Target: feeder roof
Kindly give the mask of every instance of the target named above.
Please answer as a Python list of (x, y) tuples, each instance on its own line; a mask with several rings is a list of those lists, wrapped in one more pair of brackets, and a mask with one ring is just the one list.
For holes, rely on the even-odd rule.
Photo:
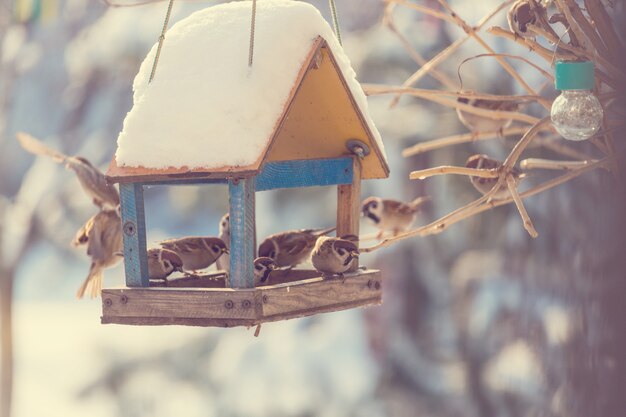
[(167, 32), (153, 82), (148, 83), (157, 47), (156, 43), (145, 59), (134, 81), (133, 107), (127, 115), (118, 138), (118, 148), (107, 175), (115, 182), (149, 180), (153, 178), (194, 176), (223, 177), (258, 173), (265, 161), (329, 158), (350, 154), (345, 145), (351, 138), (365, 142), (372, 152), (363, 160), (363, 178), (385, 178), (389, 172), (381, 137), (369, 115), (366, 98), (347, 57), (328, 24), (311, 4), (290, 0), (258, 0), (253, 65), (248, 68), (248, 56), (251, 16), (251, 2), (234, 2), (211, 7), (197, 12), (176, 24)]

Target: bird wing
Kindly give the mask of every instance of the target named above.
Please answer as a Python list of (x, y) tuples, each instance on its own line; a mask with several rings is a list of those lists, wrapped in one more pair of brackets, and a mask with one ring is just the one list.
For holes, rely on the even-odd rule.
[(159, 243), (165, 249), (173, 251), (177, 253), (193, 253), (198, 252), (203, 250), (203, 247), (201, 241), (202, 238), (196, 237), (183, 237), (185, 238), (171, 239)]
[(55, 162), (62, 163), (67, 162), (69, 158), (68, 156), (49, 147), (39, 140), (32, 136), (26, 133), (22, 132), (18, 132), (16, 136), (21, 146), (27, 151), (33, 154), (40, 155), (48, 156), (52, 158)]

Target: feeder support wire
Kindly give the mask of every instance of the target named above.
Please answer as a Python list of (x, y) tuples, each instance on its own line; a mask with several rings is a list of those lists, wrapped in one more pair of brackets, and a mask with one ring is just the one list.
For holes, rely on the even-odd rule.
[(252, 10), (251, 21), (250, 36), (249, 51), (248, 66), (251, 67), (253, 62), (254, 44), (255, 31), (256, 15), (256, 0), (252, 0)]
[(161, 34), (159, 38), (158, 45), (150, 76), (149, 83), (151, 83), (155, 75), (156, 70), (161, 51), (168, 25), (174, 0), (169, 0), (169, 2), (164, 22)]
[(342, 45), (341, 35), (338, 21), (337, 12), (334, 0), (329, 0), (329, 4), (331, 12), (333, 24), (333, 29), (340, 45)]

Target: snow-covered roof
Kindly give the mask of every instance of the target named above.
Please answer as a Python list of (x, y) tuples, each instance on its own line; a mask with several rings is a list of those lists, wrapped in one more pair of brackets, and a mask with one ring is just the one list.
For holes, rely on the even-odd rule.
[[(334, 141), (356, 138), (364, 141), (374, 148), (369, 158), (379, 167), (364, 177), (386, 177), (388, 169), (381, 137), (369, 115), (367, 101), (348, 59), (329, 26), (317, 9), (310, 4), (291, 0), (258, 0), (257, 5), (253, 66), (248, 68), (251, 2), (234, 2), (211, 7), (197, 12), (176, 24), (167, 32), (154, 80), (148, 83), (157, 47), (153, 47), (142, 64), (134, 82), (133, 107), (125, 119), (114, 162), (117, 168), (180, 171), (212, 170), (233, 172), (258, 170), (271, 151), (277, 155), (272, 159), (307, 159), (306, 151), (282, 152), (273, 148), (279, 130), (290, 130), (290, 135), (305, 143), (318, 140), (323, 141), (322, 136), (332, 136)], [(323, 87), (334, 90), (327, 98), (308, 99), (317, 106), (313, 108), (291, 103), (300, 92), (300, 85), (308, 77), (307, 61), (321, 58), (328, 59), (338, 74), (336, 87)], [(299, 123), (288, 119), (308, 118), (304, 113), (319, 112), (323, 113), (319, 120), (307, 120), (310, 126), (327, 125), (341, 133), (315, 132), (317, 137), (305, 138), (287, 125)], [(353, 116), (341, 115), (332, 120), (338, 90), (344, 90), (343, 94), (351, 104)], [(342, 125), (358, 124), (362, 133), (341, 130)], [(299, 114), (290, 115), (291, 108), (300, 108)], [(325, 48), (324, 54), (311, 48)], [(300, 145), (286, 144), (295, 150)]]

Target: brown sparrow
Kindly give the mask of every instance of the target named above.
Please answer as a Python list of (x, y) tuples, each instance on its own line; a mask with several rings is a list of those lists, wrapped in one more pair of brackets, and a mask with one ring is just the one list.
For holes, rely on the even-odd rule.
[(83, 297), (88, 291), (91, 298), (98, 296), (102, 288), (103, 270), (116, 264), (122, 259), (118, 254), (123, 250), (123, 242), (121, 220), (116, 210), (103, 210), (98, 213), (88, 220), (78, 233), (85, 238), (79, 240), (79, 244), (87, 243), (87, 254), (91, 257), (92, 261), (88, 276), (78, 290), (76, 294), (79, 299)]
[(536, 23), (537, 19), (536, 15), (533, 9), (535, 7), (542, 7), (538, 4), (534, 5), (532, 1), (526, 0), (517, 0), (511, 7), (508, 12), (507, 17), (509, 27), (515, 35), (524, 38), (534, 39), (535, 35), (532, 31), (528, 30), (527, 25)]
[[(227, 249), (230, 249), (230, 242), (231, 238), (230, 233), (230, 228), (229, 213), (227, 213), (221, 218), (219, 228), (219, 233), (218, 237), (225, 243)], [(218, 270), (229, 272), (230, 268), (230, 258), (229, 253), (225, 253), (218, 258), (216, 264)]]
[[(465, 165), (467, 168), (480, 169), (497, 169), (502, 166), (502, 162), (492, 158), (484, 154), (478, 154), (469, 157)], [(487, 178), (472, 176), (470, 176), (470, 181), (477, 191), (484, 195), (488, 193), (495, 185), (498, 181), (498, 178)], [(494, 199), (501, 199), (509, 196), (509, 191), (505, 182), (501, 187), (492, 197)], [(527, 175), (519, 170), (515, 168), (511, 171), (516, 183), (517, 183)]]
[(384, 199), (377, 197), (369, 197), (363, 201), (361, 207), (362, 215), (373, 221), (375, 225), (380, 231), (377, 237), (379, 239), (382, 237), (385, 231), (390, 231), (395, 235), (407, 230), (411, 225), (415, 219), (423, 204), (431, 198), (429, 197), (420, 197), (408, 203), (405, 203), (390, 199)]
[(311, 259), (314, 267), (325, 275), (333, 274), (337, 274), (341, 275), (349, 269), (353, 260), (359, 258), (359, 251), (357, 245), (353, 242), (349, 240), (334, 237), (320, 236), (317, 240), (313, 250)]
[(183, 262), (179, 256), (174, 252), (166, 249), (158, 248), (152, 248), (147, 251), (148, 273), (149, 279), (160, 280), (165, 280), (169, 275), (175, 271), (182, 272)]
[(160, 246), (177, 254), (183, 262), (183, 269), (187, 271), (195, 271), (206, 268), (213, 264), (219, 257), (228, 252), (226, 245), (221, 239), (214, 237), (184, 237), (160, 242)]
[[(456, 109), (459, 120), (473, 133), (486, 132), (500, 132), (511, 125), (513, 119), (494, 119), (467, 112), (458, 108)], [(459, 97), (456, 101), (479, 108), (490, 110), (505, 111), (515, 111), (519, 109), (519, 103), (514, 101), (491, 100), (477, 99), (470, 99), (463, 97)]]
[(337, 229), (333, 227), (326, 229), (308, 229), (284, 232), (275, 234), (268, 237), (263, 241), (259, 247), (258, 255), (261, 257), (268, 257), (274, 259), (278, 267), (283, 267), (292, 268), (308, 259), (318, 237), (325, 235)]
[(254, 283), (255, 287), (267, 283), (271, 272), (277, 268), (277, 264), (272, 258), (266, 257), (259, 257), (254, 260)]
[(21, 132), (17, 132), (17, 138), (23, 148), (32, 154), (49, 156), (56, 162), (64, 164), (66, 168), (74, 171), (83, 189), (96, 205), (101, 209), (113, 209), (120, 204), (119, 194), (115, 187), (108, 184), (103, 173), (96, 168), (86, 158), (65, 155), (48, 147), (44, 143), (28, 134)]

